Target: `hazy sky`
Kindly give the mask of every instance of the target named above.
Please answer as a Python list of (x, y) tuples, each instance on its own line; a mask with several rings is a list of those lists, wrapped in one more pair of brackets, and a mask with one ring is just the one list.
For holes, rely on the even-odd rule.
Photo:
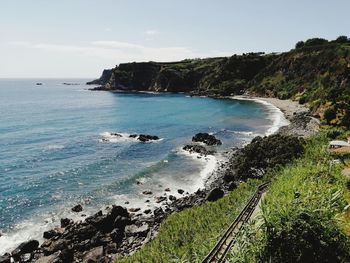
[(94, 78), (99, 76), (104, 68), (110, 68), (122, 62), (139, 61), (165, 61), (180, 60), (186, 58), (230, 55), (237, 53), (256, 51), (275, 52), (290, 50), (297, 41), (313, 37), (321, 37), (333, 39), (340, 35), (350, 35), (350, 0), (200, 0), (30, 0), (0, 0), (0, 77), (81, 77)]

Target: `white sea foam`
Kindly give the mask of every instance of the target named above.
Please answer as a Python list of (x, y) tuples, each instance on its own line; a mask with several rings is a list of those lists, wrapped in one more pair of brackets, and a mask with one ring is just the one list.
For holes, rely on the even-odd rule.
[[(104, 132), (99, 134), (101, 138), (100, 141), (101, 142), (109, 142), (113, 143), (128, 142), (140, 142), (138, 139), (139, 135), (138, 135), (135, 137), (130, 137), (131, 134), (127, 133), (118, 133)], [(159, 142), (163, 140), (163, 138), (161, 138), (157, 140), (151, 140), (146, 142), (146, 143), (150, 143)]]
[(60, 144), (49, 144), (51, 145), (46, 145), (45, 148), (47, 150), (57, 150), (64, 149), (65, 147), (64, 145)]
[[(203, 184), (204, 182), (204, 181), (215, 169), (216, 168), (217, 160), (216, 156), (212, 155), (210, 155), (204, 156), (198, 153), (192, 152), (194, 153), (190, 153), (189, 151), (184, 150), (181, 148), (177, 150), (178, 155), (179, 154), (181, 154), (192, 158), (193, 160), (198, 161), (205, 164), (204, 168), (202, 169), (200, 173), (200, 176), (203, 180)], [(204, 186), (202, 184), (199, 188), (198, 186), (197, 189), (198, 189)]]
[(236, 96), (232, 98), (238, 100), (243, 100), (254, 101), (261, 104), (265, 105), (268, 110), (270, 114), (270, 118), (272, 122), (272, 126), (266, 131), (265, 135), (270, 135), (275, 133), (282, 127), (290, 124), (290, 123), (285, 117), (285, 116), (281, 110), (277, 107), (270, 103), (263, 100), (261, 100), (257, 98), (252, 98), (241, 96)]

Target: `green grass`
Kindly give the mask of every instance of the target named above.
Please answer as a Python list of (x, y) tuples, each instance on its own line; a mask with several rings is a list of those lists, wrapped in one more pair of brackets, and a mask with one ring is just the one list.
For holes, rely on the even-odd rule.
[(162, 224), (159, 232), (155, 239), (150, 242), (143, 248), (130, 257), (116, 260), (116, 262), (158, 262), (200, 262), (209, 252), (223, 233), (243, 208), (254, 192), (256, 188), (262, 182), (259, 180), (250, 180), (246, 183), (243, 183), (228, 195), (216, 202), (208, 203), (188, 209), (178, 213), (171, 214)]
[(346, 180), (341, 174), (342, 165), (331, 164), (332, 159), (327, 150), (327, 139), (325, 135), (319, 135), (308, 142), (305, 155), (279, 171), (270, 172), (269, 177), (274, 178), (262, 206), (262, 216), (254, 223), (247, 227), (239, 239), (238, 246), (229, 257), (230, 262), (350, 262), (350, 244), (346, 233), (349, 228), (348, 211), (349, 192), (346, 186)]

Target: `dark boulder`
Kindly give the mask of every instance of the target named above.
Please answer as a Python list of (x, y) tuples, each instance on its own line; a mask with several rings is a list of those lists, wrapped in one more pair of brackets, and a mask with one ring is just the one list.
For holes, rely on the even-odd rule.
[(180, 189), (179, 189), (176, 191), (180, 194), (183, 194), (184, 192), (184, 190)]
[(236, 182), (232, 181), (234, 182), (230, 182), (227, 188), (228, 191), (231, 191), (235, 189), (240, 185), (238, 184), (240, 183)]
[(63, 234), (64, 230), (65, 229), (59, 228), (54, 228), (56, 229), (52, 229), (44, 232), (43, 234), (43, 238), (48, 239), (50, 239), (54, 237), (59, 237)]
[(125, 232), (126, 236), (131, 236), (146, 237), (150, 229), (148, 224), (143, 224), (140, 226), (134, 225), (130, 225), (126, 227)]
[(123, 238), (124, 238), (124, 230), (122, 230), (117, 228), (113, 230), (110, 235), (113, 241), (117, 243), (121, 243)]
[(183, 150), (187, 151), (191, 153), (197, 153), (205, 156), (208, 155), (212, 155), (216, 152), (209, 150), (207, 150), (204, 146), (198, 145), (185, 145), (183, 148)]
[(217, 200), (223, 197), (224, 195), (224, 191), (222, 189), (218, 188), (214, 188), (214, 189), (210, 191), (206, 199), (207, 201), (211, 201), (212, 202)]
[(60, 221), (61, 228), (65, 228), (74, 222), (72, 221), (74, 220), (66, 218), (62, 218)]
[(100, 261), (104, 254), (104, 251), (103, 246), (101, 246), (93, 248), (84, 255), (82, 262), (85, 263), (95, 263), (102, 262)]
[(195, 142), (199, 142), (206, 143), (204, 144), (211, 146), (216, 145), (220, 145), (223, 143), (213, 135), (211, 135), (207, 133), (199, 133), (192, 137), (192, 141)]
[(74, 212), (80, 212), (84, 209), (83, 208), (79, 203), (78, 205), (74, 206), (71, 210)]
[(169, 200), (171, 201), (175, 201), (177, 198), (175, 196), (171, 195), (169, 195)]
[(49, 246), (42, 247), (45, 257), (46, 256), (50, 255), (58, 251), (62, 251), (68, 249), (68, 245), (67, 241), (63, 239), (59, 239), (59, 240), (51, 242)]
[(157, 136), (154, 136), (150, 135), (140, 134), (138, 138), (138, 140), (142, 141), (140, 142), (145, 142), (154, 140), (158, 140), (161, 139)]
[(11, 258), (9, 254), (4, 254), (6, 255), (0, 256), (0, 263), (10, 263), (11, 262)]
[(167, 197), (163, 196), (160, 196), (155, 198), (156, 199), (156, 203), (160, 203), (167, 200)]
[(150, 191), (143, 191), (142, 194), (147, 195), (151, 195), (154, 194)]
[(124, 216), (117, 216), (114, 221), (114, 225), (113, 223), (114, 228), (117, 228), (121, 230), (125, 229), (125, 226), (130, 224), (131, 222), (131, 220), (129, 216), (128, 217)]
[(29, 240), (31, 241), (24, 242), (19, 245), (16, 249), (12, 251), (11, 255), (16, 258), (17, 257), (19, 256), (27, 253), (31, 253), (38, 248), (39, 244), (40, 243), (36, 240)]

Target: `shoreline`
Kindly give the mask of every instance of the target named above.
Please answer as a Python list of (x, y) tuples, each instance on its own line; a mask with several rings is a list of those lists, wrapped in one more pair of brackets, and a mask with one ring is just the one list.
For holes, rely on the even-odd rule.
[[(126, 234), (127, 238), (121, 242), (119, 247), (107, 248), (103, 253), (107, 262), (118, 256), (126, 256), (133, 253), (157, 235), (161, 222), (171, 213), (180, 211), (187, 208), (207, 202), (207, 197), (214, 188), (220, 187), (227, 194), (231, 186), (225, 184), (222, 179), (223, 175), (228, 168), (228, 161), (230, 157), (235, 155), (236, 150), (230, 150), (221, 155), (222, 158), (216, 158), (215, 166), (213, 170), (209, 172), (204, 180), (204, 188), (199, 188), (196, 192), (184, 196), (174, 200), (166, 200), (163, 204), (146, 214), (141, 211), (129, 212), (129, 220), (133, 229), (127, 229)], [(299, 114), (307, 114), (309, 110), (305, 107), (298, 107), (297, 102), (285, 101), (276, 99), (255, 97), (237, 96), (239, 97), (229, 97), (232, 99), (251, 100), (267, 105), (273, 106), (289, 120), (288, 126), (279, 126), (277, 131), (265, 135), (267, 136), (277, 132), (280, 133), (283, 128), (287, 128), (293, 125), (295, 116)], [(59, 229), (56, 228), (45, 232), (56, 231), (51, 239), (47, 239), (42, 243), (40, 248), (35, 254), (33, 263), (37, 259), (50, 256), (57, 252), (55, 244), (56, 240), (60, 241), (60, 235), (65, 233), (74, 234), (77, 228), (84, 226), (86, 220), (73, 222), (69, 225)], [(83, 252), (77, 258), (83, 259), (90, 250), (83, 248)], [(86, 219), (101, 217), (99, 212)], [(60, 231), (64, 233), (56, 233)], [(107, 213), (110, 210), (106, 209)]]

